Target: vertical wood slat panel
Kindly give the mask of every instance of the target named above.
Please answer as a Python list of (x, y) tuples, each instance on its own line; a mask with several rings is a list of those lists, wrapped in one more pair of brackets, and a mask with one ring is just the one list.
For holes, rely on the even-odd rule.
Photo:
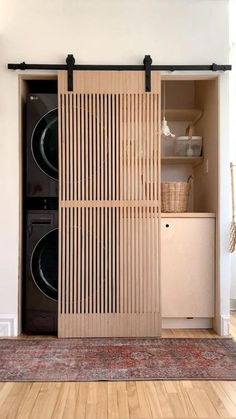
[(81, 200), (81, 135), (80, 137), (81, 127), (80, 108), (80, 96), (76, 94), (76, 107), (75, 118), (77, 126), (76, 136), (75, 140), (77, 143), (77, 157), (76, 161), (77, 167), (76, 166), (77, 176), (77, 200)]
[(85, 313), (85, 302), (84, 296), (85, 276), (85, 259), (86, 255), (85, 250), (85, 244), (84, 240), (85, 234), (84, 236), (85, 226), (85, 217), (84, 212), (85, 214), (85, 208), (82, 208), (81, 211), (81, 231), (80, 236), (81, 234), (80, 241), (80, 245), (81, 265), (81, 275), (79, 279), (80, 286), (81, 290), (81, 313)]
[[(130, 196), (131, 200), (134, 200), (134, 193), (135, 187), (134, 183), (135, 181), (134, 164), (135, 160), (134, 149), (135, 140), (134, 133), (134, 120), (135, 116), (134, 101), (134, 94), (131, 94), (129, 100), (130, 98), (130, 154), (131, 162), (130, 166), (131, 172), (131, 192)], [(130, 216), (131, 220), (130, 219), (131, 229), (131, 246), (130, 244), (131, 254), (130, 264), (131, 266), (131, 294), (130, 296), (131, 300), (131, 313), (135, 312), (135, 290), (136, 286), (135, 281), (135, 253), (134, 230), (134, 208), (131, 208)]]
[[(72, 297), (72, 313), (76, 313), (77, 291), (77, 234), (77, 210), (75, 207), (73, 210), (72, 229), (73, 227), (73, 268)], [(77, 191), (78, 180), (77, 175), (77, 169), (78, 165), (77, 160), (77, 134), (78, 136), (77, 130), (77, 126), (76, 113), (77, 109), (76, 100), (76, 95), (73, 94), (73, 109), (72, 113), (73, 125), (72, 130), (73, 128), (73, 145), (72, 143), (73, 149), (73, 192), (74, 200), (76, 201), (78, 200)]]
[[(73, 111), (74, 113), (73, 104), (73, 99), (74, 95), (70, 93), (69, 98), (68, 109), (69, 107), (68, 120), (69, 150), (70, 172), (70, 180), (69, 178), (70, 186), (70, 199), (73, 200), (75, 199), (74, 194), (74, 144), (73, 146), (74, 141), (73, 118)], [(69, 212), (69, 279), (70, 277), (69, 284), (68, 296), (69, 302), (68, 307), (69, 313), (72, 313), (73, 289), (73, 273), (74, 269), (73, 256), (74, 233), (73, 228), (73, 215), (74, 209), (70, 207)]]
[(85, 199), (88, 200), (89, 198), (89, 170), (88, 172), (89, 166), (89, 158), (88, 145), (89, 140), (88, 135), (88, 94), (84, 95), (84, 107), (83, 111), (84, 115), (84, 123), (85, 133), (84, 137), (85, 143), (85, 153), (84, 157), (85, 169), (84, 184), (85, 182)]
[[(132, 299), (131, 301), (132, 283), (132, 270), (131, 272), (132, 264), (132, 260), (131, 251), (132, 247), (131, 242), (131, 209), (129, 206), (127, 209), (127, 244), (126, 242), (127, 248), (127, 253), (128, 257), (126, 256), (127, 273), (127, 277), (125, 279), (126, 283), (128, 284), (127, 289), (128, 313), (131, 313), (131, 305)], [(128, 143), (128, 147), (129, 149), (129, 145)], [(129, 172), (129, 167), (128, 170)]]
[[(100, 239), (101, 241), (100, 232), (101, 223), (100, 212), (100, 208), (95, 209), (96, 215), (96, 243), (97, 265), (96, 283), (97, 285), (97, 312), (101, 314), (101, 266)], [(95, 119), (96, 117), (96, 143), (97, 165), (97, 170), (96, 174), (97, 180), (97, 199), (101, 200), (101, 174), (100, 176), (101, 159), (100, 132), (100, 128), (99, 123), (100, 119), (100, 103), (99, 96), (95, 95), (96, 106), (95, 110), (96, 114)], [(100, 124), (101, 126), (101, 121)]]
[[(154, 306), (153, 302), (155, 294), (155, 266), (157, 258), (154, 252), (154, 234), (156, 219), (156, 210), (153, 205), (149, 210), (149, 217), (150, 239), (150, 279), (151, 283), (150, 285), (151, 293), (150, 302), (150, 306), (152, 313), (154, 310)], [(155, 155), (154, 148), (155, 150), (154, 144), (155, 140), (154, 119), (154, 107), (156, 96), (150, 96), (150, 159), (151, 163), (150, 178), (150, 196), (151, 200), (154, 200), (155, 192), (157, 188), (155, 181), (155, 160), (154, 153)]]
[[(84, 313), (88, 314), (88, 300), (87, 296), (88, 284), (88, 208), (85, 208), (84, 213), (84, 223), (82, 227), (82, 233), (84, 236), (84, 246), (83, 250), (84, 264), (84, 275), (83, 279), (84, 285), (83, 296), (82, 296), (84, 303)], [(88, 143), (87, 120), (87, 93), (84, 96), (84, 104), (82, 110), (84, 121), (84, 176), (83, 180), (84, 186), (84, 194), (85, 200), (89, 198), (88, 193), (88, 161), (89, 163), (88, 156)]]
[[(101, 157), (101, 200), (105, 200), (105, 190), (104, 185), (106, 169), (105, 156), (104, 145), (105, 147), (104, 140), (104, 105), (103, 96), (99, 95), (100, 104), (101, 108), (100, 125), (100, 135)], [(105, 267), (104, 265), (105, 263), (103, 255), (104, 243), (104, 212), (101, 208), (100, 212), (101, 218), (101, 233), (100, 231), (101, 237), (101, 313), (104, 313), (104, 296), (105, 290), (104, 285)]]
[(80, 172), (81, 176), (80, 180), (81, 186), (80, 188), (81, 192), (80, 196), (80, 200), (84, 200), (85, 199), (84, 190), (84, 146), (84, 118), (83, 109), (84, 105), (83, 101), (84, 95), (79, 95), (80, 103), (79, 113), (80, 127), (80, 133), (79, 144), (81, 152), (80, 155), (80, 164), (81, 168)]
[[(115, 99), (116, 111), (115, 119), (116, 123), (115, 128), (115, 136), (116, 148), (114, 147), (116, 151), (116, 192), (115, 199), (118, 199), (120, 196), (120, 183), (121, 179), (120, 166), (121, 157), (120, 150), (120, 146), (119, 142), (121, 142), (120, 119), (121, 110), (120, 109), (120, 96), (115, 95)], [(120, 257), (120, 242), (121, 244), (120, 235), (120, 209), (118, 208), (116, 213), (115, 224), (117, 236), (115, 245), (116, 261), (116, 309), (119, 314), (120, 312), (120, 288), (121, 284), (120, 269), (121, 262)]]
[[(111, 223), (112, 250), (111, 271), (111, 288), (112, 302), (111, 309), (112, 313), (115, 313), (117, 309), (116, 301), (117, 297), (117, 283), (118, 279), (116, 275), (116, 268), (117, 262), (116, 253), (117, 233), (117, 229), (116, 220), (117, 210), (112, 209), (111, 214), (112, 214)], [(111, 141), (112, 147), (112, 162), (111, 166), (112, 180), (112, 200), (116, 200), (116, 180), (115, 175), (117, 171), (116, 147), (116, 143), (117, 143), (115, 135), (116, 121), (116, 96), (111, 94), (111, 103), (112, 111), (111, 109), (112, 125)]]
[[(156, 261), (158, 249), (157, 235), (158, 206), (139, 208), (138, 199), (156, 199), (159, 179), (155, 163), (160, 153), (155, 144), (155, 138), (157, 131), (155, 116), (158, 112), (157, 95), (135, 94), (130, 95), (70, 94), (64, 96), (64, 110), (62, 95), (61, 105), (61, 170), (67, 171), (61, 182), (61, 201), (92, 200), (126, 200), (137, 201), (137, 205), (129, 207), (85, 208), (60, 208), (60, 285), (60, 307), (59, 312), (62, 335), (67, 335), (66, 324), (70, 323), (69, 336), (120, 335), (141, 335), (147, 332), (151, 335), (156, 335), (159, 320), (158, 305), (153, 297), (158, 284), (157, 265)], [(120, 316), (128, 316), (122, 324)]]
[(126, 131), (127, 127), (127, 113), (126, 98), (126, 94), (124, 94), (123, 97), (123, 113), (124, 123), (122, 120), (123, 124), (123, 152), (122, 156), (123, 162), (123, 200), (128, 199), (127, 192), (127, 168), (126, 159), (128, 159), (127, 150), (127, 135)]
[[(110, 130), (109, 128), (110, 135), (109, 147), (108, 153), (110, 157), (109, 160), (109, 199), (114, 201), (114, 196), (113, 194), (115, 191), (113, 178), (115, 169), (114, 150), (115, 141), (114, 138), (114, 116), (115, 112), (114, 105), (114, 95), (109, 95), (109, 109), (108, 114)], [(110, 207), (109, 212), (110, 212), (109, 217), (109, 242), (110, 246), (109, 253), (109, 269), (110, 273), (109, 290), (109, 312), (114, 313), (114, 308), (115, 290), (113, 280), (113, 266), (115, 266), (115, 261), (113, 253), (113, 242), (116, 234), (113, 228), (113, 221), (114, 209)]]
[(145, 191), (146, 173), (146, 160), (145, 162), (146, 154), (146, 143), (145, 139), (146, 133), (146, 129), (144, 121), (145, 111), (145, 101), (146, 97), (142, 97), (141, 101), (142, 105), (142, 123), (141, 121), (142, 127), (142, 151), (143, 149), (142, 156), (142, 198), (141, 198), (142, 200), (146, 199), (145, 195)]
[(136, 301), (135, 293), (138, 291), (136, 287), (135, 265), (136, 260), (135, 255), (135, 223), (136, 221), (134, 215), (134, 207), (132, 207), (131, 210), (131, 282), (131, 301), (132, 299), (131, 308), (131, 313), (136, 312), (136, 308), (135, 299)]
[[(70, 199), (69, 191), (70, 192), (69, 186), (70, 172), (69, 166), (70, 168), (69, 159), (69, 142), (68, 123), (69, 101), (69, 96), (65, 95), (65, 144), (66, 166), (66, 182), (65, 195), (65, 199)], [(69, 273), (69, 249), (68, 243), (69, 239), (68, 216), (68, 214), (69, 210), (66, 210), (65, 213), (65, 252), (66, 252), (65, 259), (65, 272), (66, 274), (65, 279), (66, 277), (65, 284), (65, 313), (69, 314), (68, 307), (68, 295)]]
[(102, 211), (104, 214), (104, 243), (103, 241), (105, 251), (104, 266), (104, 292), (103, 309), (103, 313), (106, 313), (107, 311), (107, 307), (108, 295), (107, 291), (108, 281), (108, 272), (107, 268), (108, 260), (108, 249), (109, 245), (108, 238), (108, 218), (107, 216), (108, 212), (108, 208), (104, 208), (104, 210)]
[[(124, 119), (123, 96), (124, 95), (120, 95), (119, 108), (119, 117), (120, 115), (119, 123), (119, 137), (117, 137), (117, 144), (119, 139), (119, 196), (116, 197), (116, 199), (123, 199), (123, 189), (124, 185), (123, 184), (124, 162), (124, 153), (123, 144), (124, 138), (123, 133)], [(123, 225), (122, 221), (123, 215), (123, 208), (119, 208), (118, 215), (119, 216), (117, 221), (119, 229), (119, 246), (117, 246), (119, 257), (119, 288), (118, 286), (119, 292), (119, 313), (123, 313), (124, 309), (123, 285), (123, 279), (124, 275), (123, 271), (124, 267), (123, 260)]]
[[(96, 208), (91, 209), (92, 213), (91, 217), (92, 231), (92, 240), (93, 238), (92, 244), (93, 248), (92, 255), (91, 260), (92, 258), (91, 264), (92, 264), (91, 268), (92, 284), (93, 291), (92, 296), (92, 313), (96, 313), (96, 294), (97, 286), (96, 281), (97, 277), (96, 268), (97, 259), (96, 250)], [(93, 153), (92, 151), (91, 165), (93, 165), (92, 174), (93, 174), (91, 182), (92, 182), (92, 187), (93, 191), (92, 196), (95, 201), (97, 196), (96, 187), (96, 148), (96, 141), (95, 137), (96, 131), (96, 120), (95, 115), (96, 111), (95, 104), (95, 97), (91, 94), (91, 100), (92, 102), (90, 111), (92, 107), (92, 112), (90, 112), (90, 123), (91, 129), (90, 134), (92, 137), (91, 142), (92, 140), (92, 147)]]

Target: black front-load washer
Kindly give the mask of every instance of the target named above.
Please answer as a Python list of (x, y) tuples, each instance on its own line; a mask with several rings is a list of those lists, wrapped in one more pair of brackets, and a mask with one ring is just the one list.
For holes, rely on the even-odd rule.
[(27, 214), (26, 249), (25, 272), (25, 277), (23, 283), (23, 331), (27, 333), (46, 334), (53, 334), (57, 333), (58, 281), (58, 210), (52, 210), (48, 211), (42, 210), (30, 210)]
[(57, 94), (48, 94), (30, 94), (27, 96), (26, 113), (26, 171), (25, 175), (26, 181), (26, 197), (58, 197), (58, 107)]

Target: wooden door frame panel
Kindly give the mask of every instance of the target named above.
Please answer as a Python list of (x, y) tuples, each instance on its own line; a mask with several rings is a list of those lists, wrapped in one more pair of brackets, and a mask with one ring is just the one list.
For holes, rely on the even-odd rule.
[[(59, 284), (59, 335), (65, 337), (78, 336), (156, 336), (160, 334), (159, 286), (160, 236), (160, 167), (156, 171), (160, 158), (160, 75), (156, 73), (152, 78), (152, 93), (145, 93), (143, 72), (92, 72), (86, 71), (74, 72), (74, 92), (67, 92), (67, 73), (62, 70), (59, 74), (59, 136), (60, 174), (60, 190), (59, 221), (60, 225)], [(97, 183), (96, 176), (89, 180), (89, 173), (92, 173), (94, 155), (95, 139), (91, 140), (91, 118), (95, 126), (97, 119), (104, 128), (99, 130), (97, 140), (100, 144), (100, 160), (104, 160), (101, 171), (100, 199), (95, 195)], [(118, 127), (114, 114), (118, 108), (120, 129), (119, 136), (122, 132), (122, 153), (118, 158), (124, 162), (118, 165), (124, 172), (120, 181), (126, 189), (112, 192), (113, 182), (111, 168), (115, 171), (117, 159), (113, 149), (118, 150), (114, 124)], [(91, 269), (94, 275), (95, 269), (91, 254), (92, 248), (96, 248), (96, 257), (105, 251), (105, 259), (101, 258), (101, 273), (97, 273), (100, 279), (91, 278)], [(90, 294), (93, 282), (99, 288), (92, 292), (94, 297), (101, 285), (101, 311), (94, 310), (95, 303)], [(141, 193), (135, 189), (135, 176), (141, 163), (144, 172)], [(141, 227), (147, 244), (138, 257), (139, 248), (135, 243), (135, 237), (144, 240), (138, 232)], [(113, 248), (111, 243), (118, 231), (122, 234), (124, 241)], [(150, 281), (150, 291), (144, 281), (142, 287), (144, 297), (138, 297), (141, 292), (137, 281), (144, 275), (147, 285)], [(114, 262), (122, 268), (122, 273), (114, 279), (112, 272)], [(138, 125), (135, 121), (139, 121), (139, 132), (140, 144), (133, 140)], [(80, 152), (82, 172), (73, 170), (79, 159)], [(94, 231), (93, 220), (101, 225), (100, 232), (88, 233)], [(139, 260), (141, 256), (143, 260), (143, 270), (138, 272)], [(124, 294), (117, 302), (117, 289)], [(124, 311), (120, 313), (120, 301), (123, 297), (122, 304)], [(115, 311), (110, 311), (116, 299)], [(113, 283), (117, 287), (115, 292), (111, 287)], [(95, 106), (97, 114), (91, 116)], [(108, 147), (112, 147), (112, 151), (107, 154)], [(76, 260), (82, 265), (77, 267)], [(145, 156), (141, 158), (141, 149)], [(85, 281), (77, 281), (85, 277)], [(78, 298), (79, 292), (82, 303)], [(121, 255), (123, 251), (121, 266)]]

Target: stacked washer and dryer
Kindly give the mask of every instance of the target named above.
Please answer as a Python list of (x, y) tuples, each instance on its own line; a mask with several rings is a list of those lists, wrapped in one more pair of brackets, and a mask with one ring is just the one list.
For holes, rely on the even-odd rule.
[(29, 94), (27, 98), (26, 111), (26, 135), (25, 158), (25, 238), (24, 242), (25, 248), (25, 258), (24, 263), (25, 269), (23, 289), (23, 331), (27, 333), (44, 334), (53, 334), (57, 332), (57, 320), (58, 278), (58, 115), (57, 94)]

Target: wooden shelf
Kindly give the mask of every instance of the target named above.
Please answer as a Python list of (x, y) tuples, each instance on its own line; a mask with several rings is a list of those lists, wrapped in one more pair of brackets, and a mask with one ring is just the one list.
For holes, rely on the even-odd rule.
[[(167, 121), (194, 121), (196, 118), (201, 116), (202, 112), (200, 109), (166, 109), (165, 112), (165, 116)], [(163, 118), (163, 109), (161, 113), (162, 115)]]
[(203, 161), (203, 156), (198, 157), (194, 156), (190, 157), (186, 156), (163, 156), (161, 159), (161, 163), (164, 164), (190, 164), (194, 166), (195, 166), (202, 163)]

